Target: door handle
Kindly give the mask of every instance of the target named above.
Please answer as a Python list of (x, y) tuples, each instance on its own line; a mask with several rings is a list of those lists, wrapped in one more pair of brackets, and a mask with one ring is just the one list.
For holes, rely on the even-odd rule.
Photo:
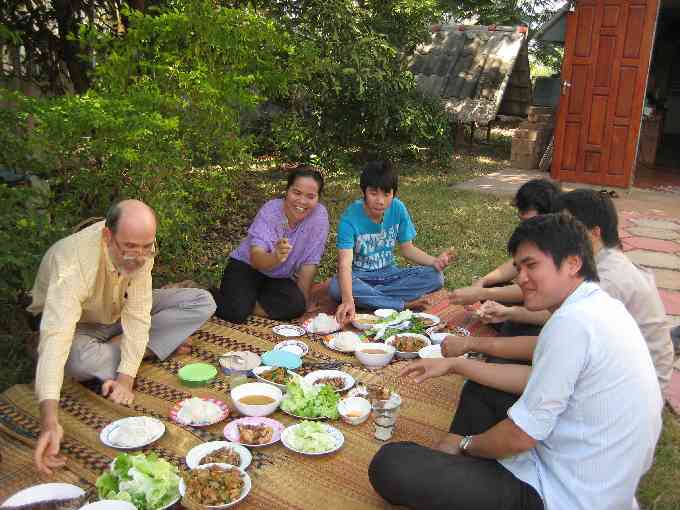
[(562, 83), (562, 95), (567, 95), (568, 91), (568, 90), (572, 85), (570, 81), (564, 80)]

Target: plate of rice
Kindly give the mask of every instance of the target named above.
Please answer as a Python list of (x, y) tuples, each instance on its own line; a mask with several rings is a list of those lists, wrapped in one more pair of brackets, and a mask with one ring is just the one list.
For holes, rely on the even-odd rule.
[(225, 402), (210, 398), (191, 397), (176, 404), (170, 411), (170, 418), (178, 424), (193, 427), (206, 427), (219, 422), (227, 418), (229, 414), (229, 407)]
[(337, 321), (334, 316), (323, 313), (319, 313), (316, 317), (310, 318), (304, 321), (302, 325), (307, 332), (313, 334), (321, 334), (323, 335), (333, 333), (340, 330), (341, 326)]

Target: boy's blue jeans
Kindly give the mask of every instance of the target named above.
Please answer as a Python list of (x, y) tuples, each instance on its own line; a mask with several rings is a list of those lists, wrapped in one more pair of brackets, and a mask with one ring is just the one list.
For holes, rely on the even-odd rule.
[[(390, 308), (403, 311), (406, 302), (416, 299), (426, 294), (442, 288), (444, 281), (443, 273), (430, 266), (418, 266), (403, 268), (392, 266), (380, 270), (370, 271), (352, 270), (352, 289), (355, 305), (361, 308)], [(336, 274), (330, 284), (329, 293), (336, 301), (341, 302), (341, 294)]]

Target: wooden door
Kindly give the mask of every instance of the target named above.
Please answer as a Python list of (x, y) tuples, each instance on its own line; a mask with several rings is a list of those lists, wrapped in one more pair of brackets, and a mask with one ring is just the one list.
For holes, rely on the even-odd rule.
[(552, 175), (556, 180), (611, 186), (628, 187), (631, 183), (637, 148), (647, 78), (660, 0), (576, 0), (574, 12), (568, 13), (562, 76), (562, 92), (555, 128), (555, 154), (552, 167)]

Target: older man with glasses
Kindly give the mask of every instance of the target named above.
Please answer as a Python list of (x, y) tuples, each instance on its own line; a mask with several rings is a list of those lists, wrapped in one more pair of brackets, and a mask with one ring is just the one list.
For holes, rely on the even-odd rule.
[(169, 289), (153, 290), (151, 273), (154, 258), (158, 252), (155, 240), (157, 223), (154, 211), (144, 203), (136, 200), (124, 200), (109, 209), (105, 222), (99, 222), (57, 242), (45, 253), (32, 292), (33, 301), (27, 310), (35, 315), (40, 325), (39, 354), (35, 385), (41, 411), (41, 431), (34, 455), (35, 464), (39, 471), (48, 474), (65, 463), (58, 453), (63, 432), (58, 420), (58, 403), (65, 373), (80, 381), (95, 379), (102, 381), (102, 394), (117, 403), (128, 405), (133, 402), (133, 382), (145, 353), (149, 351), (162, 360), (183, 346), (187, 340), (215, 311), (215, 302), (209, 292), (199, 289)]

